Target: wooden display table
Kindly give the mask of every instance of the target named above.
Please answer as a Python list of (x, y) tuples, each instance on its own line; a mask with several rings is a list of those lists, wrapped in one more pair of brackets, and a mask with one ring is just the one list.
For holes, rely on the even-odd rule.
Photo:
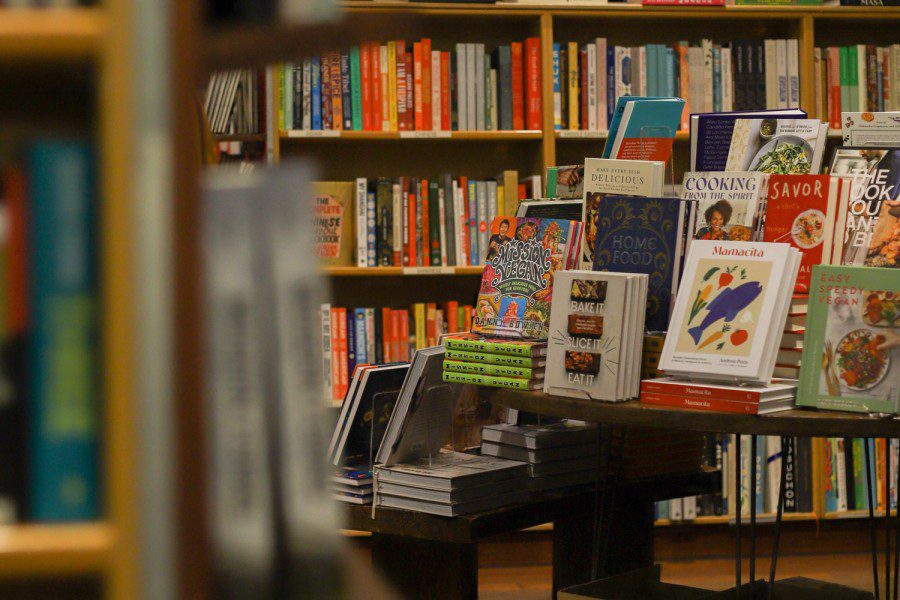
[[(553, 597), (559, 589), (591, 580), (597, 497), (594, 484), (539, 495), (526, 503), (508, 506), (488, 512), (450, 518), (385, 507), (376, 507), (374, 520), (371, 506), (348, 505), (346, 528), (371, 532), (373, 562), (408, 599), (471, 599), (477, 597), (478, 558), (477, 545), (480, 541), (545, 523), (553, 523)], [(653, 504), (657, 501), (686, 496), (712, 493), (721, 487), (720, 472), (713, 470), (621, 482), (615, 494), (629, 498), (628, 505), (620, 508), (617, 515), (617, 568), (627, 570), (643, 564), (652, 556)]]

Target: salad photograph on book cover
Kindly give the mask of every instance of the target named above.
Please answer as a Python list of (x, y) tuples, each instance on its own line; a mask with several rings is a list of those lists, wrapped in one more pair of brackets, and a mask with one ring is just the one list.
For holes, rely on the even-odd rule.
[(798, 404), (823, 408), (864, 412), (898, 412), (900, 408), (900, 271), (860, 267), (834, 266), (820, 266), (813, 267), (813, 289), (810, 295), (810, 309), (801, 367)]
[(565, 268), (574, 227), (573, 222), (553, 219), (498, 217), (491, 222), (489, 247), (472, 324), (472, 332), (503, 337), (547, 339), (554, 272)]
[[(849, 204), (846, 217), (841, 264), (896, 267), (898, 263), (898, 248), (900, 241), (896, 225), (900, 216), (900, 149), (876, 148), (836, 148), (832, 160), (830, 173), (848, 178), (850, 183)], [(877, 226), (883, 214), (891, 218), (891, 222), (881, 227)], [(887, 209), (883, 210), (883, 205), (887, 205)]]
[(694, 234), (694, 239), (711, 240), (749, 241), (753, 238), (760, 199), (765, 190), (765, 175), (758, 173), (688, 172), (685, 176), (682, 188), (682, 199), (698, 200), (696, 227)]
[(789, 119), (768, 118), (764, 119), (736, 119), (725, 171), (756, 171), (772, 174), (805, 174), (818, 172), (821, 164), (827, 125), (816, 119)]

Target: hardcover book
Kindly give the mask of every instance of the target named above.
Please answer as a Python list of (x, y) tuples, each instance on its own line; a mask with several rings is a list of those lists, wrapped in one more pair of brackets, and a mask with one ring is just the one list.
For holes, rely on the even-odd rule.
[(596, 243), (598, 211), (601, 200), (607, 194), (649, 197), (660, 197), (663, 192), (665, 163), (660, 161), (625, 160), (588, 158), (585, 162), (583, 187), (584, 203), (582, 218), (585, 229), (584, 239), (582, 245), (582, 268), (589, 269), (593, 263), (594, 249)]
[(443, 338), (447, 350), (456, 350), (516, 356), (529, 357), (546, 356), (546, 343), (487, 337), (472, 332), (464, 332), (459, 334), (448, 335)]
[(593, 270), (627, 273), (641, 273), (649, 275), (649, 284), (645, 325), (648, 331), (665, 331), (668, 326), (673, 294), (678, 285), (685, 214), (685, 203), (679, 199), (665, 198), (644, 198), (620, 196), (603, 196), (598, 206), (597, 235), (593, 266)]
[(688, 375), (715, 381), (766, 383), (772, 378), (782, 326), (785, 321), (799, 263), (799, 251), (786, 244), (698, 240), (693, 243), (685, 264), (685, 270), (660, 360), (660, 369), (671, 375)]
[(818, 173), (821, 166), (827, 130), (827, 124), (816, 119), (750, 118), (740, 118), (735, 121), (725, 171), (756, 171), (773, 174), (801, 174)]
[[(741, 111), (721, 113), (711, 113), (691, 114), (690, 120), (691, 159), (690, 164), (692, 171), (721, 171), (725, 170), (736, 120), (743, 118), (758, 117), (804, 118), (808, 115), (804, 111), (797, 109), (789, 110), (755, 111)], [(748, 64), (753, 63), (752, 59), (748, 59)]]
[(900, 303), (900, 271), (893, 269), (878, 269), (862, 267), (817, 265), (813, 267), (810, 305), (799, 380), (798, 405), (859, 412), (897, 413), (900, 408)]
[(321, 260), (321, 264), (328, 266), (354, 266), (355, 236), (355, 212), (353, 203), (355, 192), (355, 182), (312, 182), (315, 242), (316, 254)]
[(569, 252), (576, 247), (579, 228), (575, 222), (558, 220), (509, 217), (498, 217), (492, 220), (484, 269), (472, 326), (472, 332), (498, 336), (542, 340), (547, 338), (550, 303), (552, 298), (554, 273), (574, 261)]
[(693, 237), (702, 240), (718, 240), (749, 241), (754, 240), (759, 210), (765, 197), (766, 187), (766, 177), (763, 173), (687, 172), (682, 187), (682, 198), (698, 201)]
[(671, 156), (675, 135), (678, 129), (685, 101), (679, 98), (647, 97), (624, 95), (617, 100), (614, 115), (609, 127), (609, 134), (602, 158), (649, 160), (667, 162)]

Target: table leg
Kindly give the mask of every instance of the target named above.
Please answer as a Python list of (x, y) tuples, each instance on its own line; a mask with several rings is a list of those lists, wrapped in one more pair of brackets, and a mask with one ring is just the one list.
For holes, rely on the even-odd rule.
[(652, 502), (636, 502), (623, 500), (612, 507), (609, 535), (615, 551), (608, 554), (606, 567), (600, 576), (603, 577), (652, 566), (653, 561), (654, 507)]
[(755, 599), (755, 566), (756, 544), (756, 499), (758, 446), (759, 438), (756, 434), (751, 437), (750, 472), (750, 544), (749, 555), (750, 597)]
[(418, 600), (477, 600), (478, 558), (477, 545), (424, 540), (386, 534), (372, 533), (372, 551), (373, 565), (383, 573), (391, 584), (406, 598)]
[[(896, 508), (895, 535), (894, 575), (894, 600), (898, 600), (898, 590), (900, 590), (900, 566), (900, 494), (898, 494), (898, 504)], [(897, 472), (897, 477), (898, 485), (900, 485), (900, 460), (896, 466)]]
[(741, 541), (741, 529), (742, 513), (743, 507), (741, 503), (741, 477), (742, 473), (741, 446), (741, 434), (734, 434), (735, 446), (735, 469), (736, 473), (734, 485), (735, 524), (736, 526), (736, 563), (735, 567), (736, 579), (736, 597), (740, 598), (742, 556)]
[(773, 592), (779, 548), (781, 529), (786, 488), (786, 466), (789, 461), (793, 464), (793, 437), (781, 437), (781, 466), (778, 498), (772, 556), (770, 565), (769, 584), (767, 591), (767, 599), (771, 600)]
[(880, 600), (880, 590), (878, 574), (877, 543), (876, 535), (876, 525), (874, 513), (874, 502), (872, 474), (872, 460), (870, 448), (870, 438), (864, 439), (865, 459), (865, 466), (868, 504), (871, 539), (872, 562), (875, 599)]
[(591, 555), (594, 515), (590, 513), (576, 513), (556, 520), (553, 524), (553, 561), (552, 576), (553, 598), (555, 599), (558, 591), (567, 587), (591, 581), (592, 553)]

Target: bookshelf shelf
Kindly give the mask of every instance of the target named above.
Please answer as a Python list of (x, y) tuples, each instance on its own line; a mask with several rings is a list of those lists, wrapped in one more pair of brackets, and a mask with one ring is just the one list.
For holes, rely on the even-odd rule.
[(281, 132), (280, 136), (283, 141), (302, 140), (328, 140), (332, 141), (341, 140), (423, 140), (501, 141), (541, 140), (543, 133), (539, 130), (494, 131), (355, 131), (289, 130)]
[[(717, 515), (713, 516), (700, 516), (693, 520), (673, 521), (669, 519), (659, 519), (654, 523), (658, 526), (712, 525), (727, 524), (734, 524), (735, 520), (733, 516), (727, 515)], [(783, 521), (790, 522), (814, 521), (818, 518), (815, 512), (788, 512), (783, 514)], [(757, 524), (763, 524), (775, 521), (776, 516), (775, 513), (761, 513), (757, 515)], [(745, 515), (742, 519), (742, 525), (749, 525), (749, 515)]]
[(323, 267), (322, 271), (325, 275), (337, 277), (366, 277), (427, 276), (462, 275), (482, 275), (483, 266), (462, 266), (460, 267)]
[(43, 576), (56, 576), (74, 574), (99, 573), (107, 568), (115, 543), (114, 527), (105, 523), (46, 525), (12, 525), (0, 527), (0, 577)]
[(266, 138), (266, 134), (220, 134), (213, 136), (217, 142), (265, 142)]
[[(826, 512), (824, 515), (824, 519), (829, 520), (836, 520), (855, 519), (868, 518), (869, 514), (867, 509), (862, 510), (854, 510), (830, 512)], [(884, 517), (885, 513), (883, 509), (876, 509), (874, 512), (874, 518)]]
[(94, 8), (76, 8), (54, 9), (47, 8), (25, 9), (0, 8), (0, 60), (26, 59), (30, 60), (77, 60), (93, 57), (100, 50), (106, 29), (106, 16), (103, 10)]
[[(608, 131), (593, 131), (571, 130), (556, 130), (554, 133), (557, 140), (562, 141), (608, 139)], [(686, 131), (676, 131), (675, 140), (684, 142), (690, 140), (690, 134)]]

